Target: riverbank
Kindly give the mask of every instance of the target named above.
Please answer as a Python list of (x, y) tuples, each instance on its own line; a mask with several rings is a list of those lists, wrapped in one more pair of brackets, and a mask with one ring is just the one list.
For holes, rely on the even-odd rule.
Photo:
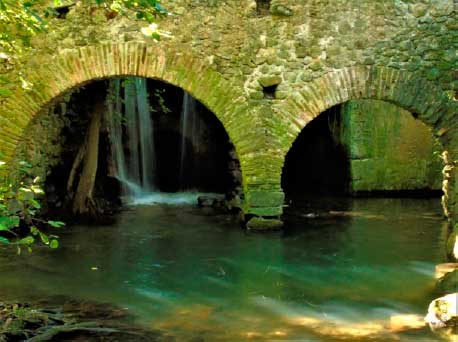
[(0, 342), (25, 341), (35, 342), (40, 341), (61, 341), (65, 340), (80, 341), (162, 341), (160, 332), (146, 329), (135, 324), (127, 309), (120, 308), (109, 304), (83, 301), (67, 300), (59, 307), (49, 302), (45, 303), (24, 304), (0, 302)]

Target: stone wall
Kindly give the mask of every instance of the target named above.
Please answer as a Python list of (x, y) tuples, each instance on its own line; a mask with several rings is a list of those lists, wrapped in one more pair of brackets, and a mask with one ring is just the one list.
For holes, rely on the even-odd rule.
[[(270, 10), (256, 11), (256, 2), (249, 0), (178, 0), (164, 3), (173, 14), (159, 21), (160, 28), (170, 34), (158, 43), (142, 35), (140, 29), (145, 23), (120, 16), (113, 18), (98, 7), (73, 6), (65, 19), (50, 20), (50, 31), (34, 38), (32, 52), (12, 69), (1, 64), (0, 72), (18, 80), (20, 76), (32, 84), (28, 90), (11, 83), (12, 97), (0, 100), (0, 151), (11, 161), (26, 137), (34, 136), (32, 119), (49, 113), (47, 107), (60, 100), (64, 94), (92, 80), (116, 76), (134, 75), (157, 78), (183, 88), (207, 106), (224, 125), (240, 159), (245, 197), (244, 210), (246, 214), (272, 217), (282, 214), (283, 194), (281, 187), (281, 174), (285, 156), (299, 133), (313, 118), (332, 106), (354, 99), (374, 99), (388, 101), (418, 115), (419, 119), (430, 126), (450, 153), (451, 163), (458, 159), (457, 103), (454, 99), (458, 86), (458, 4), (453, 0), (272, 0)], [(455, 194), (451, 193), (445, 201), (458, 216)], [(452, 178), (444, 187), (456, 189)]]
[(431, 130), (424, 124), (416, 119), (408, 112), (389, 103), (371, 100), (360, 100), (347, 102), (342, 108), (341, 114), (340, 139), (349, 154), (351, 179), (350, 191), (354, 192), (377, 191), (422, 190), (440, 190), (442, 186), (442, 161), (440, 157), (442, 150), (441, 146), (433, 136)]

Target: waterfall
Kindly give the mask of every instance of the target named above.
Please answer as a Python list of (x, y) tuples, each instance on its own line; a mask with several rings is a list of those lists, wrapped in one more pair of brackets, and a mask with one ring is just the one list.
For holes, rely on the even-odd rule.
[[(110, 81), (108, 100), (108, 123), (110, 131), (111, 148), (115, 174), (123, 186), (123, 193), (130, 197), (138, 197), (154, 191), (155, 155), (153, 129), (147, 87), (147, 81), (143, 78), (131, 77), (124, 80), (117, 79)], [(124, 140), (127, 144), (124, 149)]]
[(153, 182), (155, 170), (154, 146), (153, 123), (151, 119), (150, 105), (148, 100), (147, 81), (143, 78), (136, 78), (135, 83), (137, 95), (137, 106), (139, 118), (138, 122), (139, 124), (139, 132), (142, 167), (142, 171), (141, 178), (144, 189), (150, 192), (154, 190), (153, 186)]
[(192, 143), (193, 146), (198, 146), (198, 121), (195, 114), (196, 101), (190, 94), (185, 91), (183, 95), (183, 102), (181, 114), (181, 129), (182, 137), (180, 155), (180, 184), (182, 191), (185, 187), (185, 172), (190, 170), (185, 169), (186, 162), (190, 163), (189, 162), (186, 149), (186, 140), (189, 139)]

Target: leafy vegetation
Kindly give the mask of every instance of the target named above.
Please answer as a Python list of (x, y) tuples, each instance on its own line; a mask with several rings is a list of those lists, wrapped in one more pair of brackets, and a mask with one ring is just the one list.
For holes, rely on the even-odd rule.
[(128, 14), (129, 11), (134, 11), (137, 19), (144, 20), (149, 23), (153, 23), (156, 21), (157, 17), (167, 15), (168, 12), (166, 10), (161, 4), (160, 0), (95, 0), (95, 4), (102, 6), (107, 9), (123, 14)]
[[(40, 179), (37, 177), (33, 178), (30, 173), (31, 165), (25, 162), (20, 162), (19, 179), (15, 180), (0, 176), (0, 244), (16, 246), (19, 255), (21, 252), (21, 247), (26, 247), (30, 253), (35, 242), (39, 241), (53, 249), (59, 247), (58, 236), (54, 235), (48, 235), (38, 227), (45, 227), (60, 228), (66, 225), (61, 221), (43, 220), (38, 217), (39, 212), (41, 208), (40, 199), (44, 192), (39, 185)], [(5, 167), (5, 163), (0, 160), (0, 170)]]
[[(47, 19), (53, 16), (57, 16), (58, 12), (53, 8), (44, 5), (48, 1), (40, 0), (0, 0), (0, 99), (13, 95), (10, 89), (14, 83), (19, 82), (24, 90), (33, 87), (20, 73), (17, 77), (16, 81), (4, 76), (31, 47), (31, 40), (34, 35), (41, 32), (46, 32), (49, 28), (49, 23)], [(169, 33), (160, 31), (157, 24), (155, 23), (158, 17), (166, 16), (168, 12), (162, 5), (160, 0), (81, 0), (83, 6), (97, 6), (117, 15), (133, 16), (140, 20), (146, 21), (149, 25), (141, 30), (143, 34), (157, 40), (162, 36), (167, 36)], [(55, 7), (68, 5), (69, 1), (58, 0), (54, 0)]]
[(2, 58), (5, 59), (10, 56), (7, 55), (8, 53), (13, 54), (19, 53), (23, 51), (23, 49), (29, 47), (31, 37), (38, 32), (46, 30), (46, 23), (41, 17), (38, 12), (34, 7), (38, 4), (38, 0), (0, 0), (0, 50), (3, 54)]

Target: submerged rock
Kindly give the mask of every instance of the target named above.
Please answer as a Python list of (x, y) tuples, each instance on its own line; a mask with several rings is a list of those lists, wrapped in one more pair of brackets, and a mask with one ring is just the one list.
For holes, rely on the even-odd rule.
[(458, 293), (454, 293), (435, 299), (429, 306), (427, 316), (426, 315), (425, 320), (430, 326), (433, 331), (440, 329), (446, 328), (450, 328), (456, 331), (451, 331), (452, 334), (456, 334), (458, 326)]

